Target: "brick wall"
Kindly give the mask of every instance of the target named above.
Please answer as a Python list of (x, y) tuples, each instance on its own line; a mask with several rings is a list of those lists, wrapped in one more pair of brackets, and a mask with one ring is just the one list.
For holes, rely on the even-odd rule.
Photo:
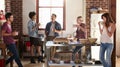
[(10, 8), (11, 2), (10, 0), (5, 0), (5, 6), (6, 4), (5, 9), (6, 12), (11, 12), (11, 6)]
[(110, 4), (110, 0), (86, 0), (86, 21), (88, 33), (88, 37), (90, 37), (90, 16), (91, 12), (90, 14), (90, 8), (93, 7), (98, 7), (96, 8), (101, 7), (103, 7), (101, 8), (110, 10), (109, 6)]
[(13, 30), (16, 30), (20, 32), (21, 35), (22, 33), (22, 0), (5, 0), (6, 7), (5, 11), (6, 9), (6, 12), (12, 12), (14, 16), (14, 23), (13, 21), (12, 25)]

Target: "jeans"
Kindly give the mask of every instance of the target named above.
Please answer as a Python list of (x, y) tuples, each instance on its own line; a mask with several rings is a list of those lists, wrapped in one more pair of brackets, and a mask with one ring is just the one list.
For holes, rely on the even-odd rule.
[(74, 50), (73, 49), (72, 58), (73, 62), (75, 59), (75, 55), (78, 51), (79, 57), (78, 59), (81, 59), (81, 48), (84, 46), (76, 46)]
[(7, 49), (14, 55), (12, 56), (7, 60), (6, 59), (6, 64), (7, 64), (12, 61), (13, 61), (14, 58), (15, 60), (15, 61), (18, 65), (18, 67), (23, 67), (19, 58), (18, 50), (17, 49), (15, 44), (9, 44), (8, 46), (7, 44)]
[[(111, 57), (114, 45), (111, 43), (101, 43), (100, 48), (100, 60), (104, 67), (113, 67), (110, 65), (112, 65), (111, 61)], [(105, 51), (106, 53), (106, 59), (105, 59), (104, 55), (105, 57)]]

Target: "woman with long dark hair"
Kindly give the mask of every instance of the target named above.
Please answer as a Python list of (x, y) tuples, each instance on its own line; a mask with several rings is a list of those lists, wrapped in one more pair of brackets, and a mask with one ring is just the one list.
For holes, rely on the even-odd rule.
[[(101, 40), (100, 38), (101, 42), (100, 49), (100, 60), (104, 67), (111, 67), (112, 66), (111, 61), (111, 57), (114, 46), (113, 41), (113, 35), (115, 31), (116, 27), (115, 23), (112, 19), (109, 13), (104, 13), (101, 17), (103, 20), (102, 25), (103, 23), (102, 29), (101, 26), (101, 22), (98, 23), (101, 36)], [(105, 57), (105, 51), (106, 53), (106, 59), (105, 59), (104, 55)]]

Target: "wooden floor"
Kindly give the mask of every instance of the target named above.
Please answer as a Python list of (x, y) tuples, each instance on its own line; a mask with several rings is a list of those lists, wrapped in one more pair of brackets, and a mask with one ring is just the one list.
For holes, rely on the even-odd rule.
[[(36, 64), (30, 64), (30, 62), (29, 59), (24, 59), (24, 60), (22, 60), (22, 63), (24, 67), (47, 67), (47, 64), (46, 63), (36, 63)], [(116, 60), (116, 67), (120, 67), (120, 58), (117, 58), (117, 60)], [(14, 67), (17, 67), (16, 63), (14, 62)], [(57, 66), (57, 67), (66, 67), (66, 66)], [(94, 67), (102, 67), (102, 66), (94, 66)], [(90, 67), (90, 66), (84, 66), (84, 67)], [(56, 66), (51, 66), (51, 67), (56, 67)], [(9, 67), (9, 65), (5, 67)], [(72, 66), (69, 66), (69, 67), (72, 67)], [(68, 67), (68, 66), (67, 66)], [(92, 67), (93, 67), (93, 66)]]

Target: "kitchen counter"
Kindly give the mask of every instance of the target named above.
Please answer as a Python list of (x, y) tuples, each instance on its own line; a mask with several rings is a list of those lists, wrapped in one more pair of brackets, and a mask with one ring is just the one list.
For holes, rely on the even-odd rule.
[[(52, 62), (50, 55), (51, 52), (50, 51), (51, 47), (57, 47), (55, 46), (59, 47), (70, 46), (85, 46), (87, 45), (84, 45), (78, 42), (71, 42), (67, 44), (62, 43), (60, 44), (54, 44), (54, 42), (52, 41), (47, 41), (45, 47), (46, 45), (46, 50), (47, 54), (46, 52), (47, 56), (47, 67), (54, 66), (74, 66), (72, 65), (76, 66), (80, 65), (78, 66), (102, 66), (102, 64), (95, 64), (94, 62), (90, 63), (92, 62), (88, 63), (81, 63), (77, 64), (73, 62), (74, 63), (60, 63), (61, 60), (60, 59), (59, 63), (56, 63)], [(89, 45), (87, 46), (92, 46), (93, 45)]]

